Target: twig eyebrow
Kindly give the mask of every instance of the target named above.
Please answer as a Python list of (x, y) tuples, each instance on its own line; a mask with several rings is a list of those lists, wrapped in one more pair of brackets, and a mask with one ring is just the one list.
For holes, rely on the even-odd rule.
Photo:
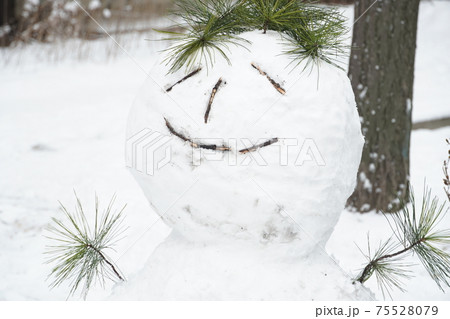
[(219, 78), (219, 79), (212, 90), (208, 104), (204, 117), (205, 124), (207, 123), (211, 109), (212, 104), (216, 94), (223, 81), (222, 78)]
[(281, 85), (271, 78), (267, 73), (262, 70), (259, 66), (252, 62), (251, 65), (254, 68), (262, 75), (266, 77), (273, 86), (279, 93), (284, 95), (286, 92), (281, 86)]
[(170, 92), (173, 88), (175, 86), (181, 83), (187, 79), (195, 75), (201, 71), (201, 68), (198, 68), (187, 75), (172, 85), (168, 88), (167, 87), (166, 92)]

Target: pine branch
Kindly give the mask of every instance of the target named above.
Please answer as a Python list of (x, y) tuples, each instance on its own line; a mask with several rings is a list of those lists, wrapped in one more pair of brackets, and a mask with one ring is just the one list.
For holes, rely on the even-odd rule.
[(363, 283), (369, 279), (374, 274), (375, 274), (379, 288), (382, 292), (384, 298), (387, 293), (390, 297), (390, 291), (395, 287), (404, 292), (402, 280), (410, 277), (410, 272), (408, 268), (412, 265), (407, 263), (401, 262), (401, 253), (398, 252), (399, 244), (394, 243), (392, 237), (383, 243), (381, 243), (375, 252), (372, 257), (369, 238), (368, 239), (368, 256), (363, 253), (369, 262), (355, 281)]
[(120, 274), (113, 263), (110, 262), (99, 249), (95, 247), (88, 243), (87, 248), (93, 249), (102, 259), (102, 260), (108, 264), (114, 273), (121, 281), (125, 281), (123, 277)]
[(322, 61), (342, 69), (340, 65), (340, 58), (344, 57), (349, 47), (344, 43), (344, 37), (348, 32), (346, 25), (346, 19), (337, 9), (327, 8), (307, 7), (304, 11), (303, 15), (298, 17), (298, 22), (294, 28), (289, 28), (283, 33), (288, 45), (284, 53), (290, 56), (295, 66), (306, 60), (305, 70), (311, 63), (316, 64)]
[(357, 281), (361, 283), (363, 283), (367, 281), (373, 272), (381, 263), (387, 259), (398, 257), (401, 255), (411, 251), (414, 247), (418, 245), (424, 241), (424, 239), (422, 239), (405, 248), (399, 251), (397, 251), (393, 253), (382, 255), (370, 261), (363, 270), (361, 274), (356, 280)]
[(293, 27), (296, 23), (299, 17), (303, 12), (303, 4), (297, 0), (247, 0), (248, 8), (248, 13), (255, 28), (262, 30), (265, 35), (268, 30), (279, 31), (284, 31)]
[(369, 262), (364, 268), (356, 280), (361, 283), (365, 282), (375, 273), (380, 286), (385, 290), (390, 290), (393, 286), (402, 289), (400, 281), (398, 280), (398, 276), (407, 277), (404, 267), (395, 265), (395, 261), (400, 260), (407, 255), (412, 253), (418, 256), (419, 259), (432, 279), (436, 282), (437, 286), (441, 289), (444, 284), (450, 287), (450, 255), (436, 245), (450, 244), (450, 229), (436, 231), (435, 229), (446, 213), (445, 204), (439, 205), (436, 197), (431, 200), (431, 191), (425, 187), (420, 214), (417, 214), (415, 201), (412, 191), (410, 197), (412, 210), (411, 212), (406, 204), (401, 211), (389, 215), (388, 220), (392, 219), (393, 223), (389, 222), (390, 226), (403, 249), (398, 250), (392, 248), (397, 246), (392, 244), (392, 237), (385, 244), (381, 245), (377, 252), (373, 257), (369, 257)]
[(117, 241), (117, 237), (122, 234), (123, 230), (120, 226), (122, 221), (122, 214), (125, 206), (117, 213), (112, 212), (115, 196), (111, 200), (105, 212), (100, 216), (97, 196), (95, 203), (95, 211), (94, 228), (91, 229), (78, 196), (75, 194), (77, 205), (74, 213), (70, 212), (60, 203), (65, 219), (52, 218), (53, 224), (49, 225), (47, 229), (52, 235), (46, 237), (55, 243), (48, 246), (45, 254), (48, 254), (47, 263), (56, 263), (49, 276), (54, 278), (49, 287), (55, 288), (68, 280), (72, 286), (68, 296), (74, 295), (82, 283), (82, 295), (85, 299), (93, 283), (98, 281), (103, 286), (107, 279), (124, 281), (124, 278), (115, 264), (106, 257), (104, 251), (113, 247)]
[(173, 13), (185, 23), (180, 27), (186, 27), (187, 33), (162, 31), (158, 31), (169, 36), (166, 40), (177, 41), (173, 46), (166, 50), (168, 54), (165, 63), (171, 65), (170, 72), (174, 72), (180, 69), (184, 66), (189, 70), (204, 62), (207, 68), (212, 65), (215, 60), (215, 54), (218, 53), (230, 64), (231, 64), (226, 52), (229, 44), (239, 46), (250, 43), (237, 35), (249, 29), (242, 18), (243, 14), (241, 12), (244, 8), (241, 3), (230, 0), (218, 0), (214, 1), (200, 0), (177, 0), (175, 3), (177, 10)]
[(244, 46), (250, 42), (239, 36), (242, 32), (260, 29), (265, 33), (270, 30), (282, 33), (288, 45), (288, 49), (284, 53), (290, 56), (297, 65), (307, 58), (307, 67), (311, 61), (316, 64), (320, 61), (324, 61), (338, 67), (339, 57), (343, 56), (347, 48), (342, 38), (348, 31), (345, 22), (345, 17), (336, 9), (311, 5), (308, 1), (292, 0), (241, 0), (237, 1), (229, 0), (175, 0), (177, 9), (173, 14), (184, 22), (177, 25), (177, 29), (183, 29), (187, 32), (159, 31), (169, 36), (165, 40), (175, 41), (174, 45), (166, 50), (168, 54), (164, 61), (170, 66), (169, 72), (174, 72), (185, 66), (188, 71), (205, 62), (207, 68), (213, 65), (217, 53), (221, 56), (231, 65), (231, 60), (227, 56), (229, 45)]

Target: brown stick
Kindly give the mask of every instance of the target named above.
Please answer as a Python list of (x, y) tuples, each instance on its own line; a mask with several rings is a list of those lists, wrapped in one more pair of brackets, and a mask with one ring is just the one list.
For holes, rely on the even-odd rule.
[[(443, 178), (444, 186), (444, 190), (447, 196), (449, 201), (450, 201), (450, 169), (449, 171), (450, 165), (450, 149), (449, 147), (448, 155), (448, 157), (446, 161), (445, 160), (443, 166), (444, 180)], [(446, 139), (446, 141), (448, 145), (450, 148), (450, 139)]]
[(184, 141), (189, 143), (192, 147), (196, 148), (200, 148), (219, 151), (224, 151), (222, 152), (230, 151), (230, 148), (224, 145), (206, 144), (198, 144), (193, 141), (191, 139), (176, 131), (170, 123), (166, 118), (164, 118), (167, 127), (171, 133)]
[(167, 89), (166, 88), (166, 92), (170, 92), (173, 88), (175, 86), (181, 83), (187, 79), (195, 75), (196, 74), (201, 71), (201, 68), (198, 68), (187, 75), (180, 80), (178, 81)]
[(104, 261), (110, 266), (112, 270), (115, 274), (121, 281), (125, 281), (124, 279), (119, 273), (116, 269), (114, 265), (106, 258), (100, 250), (90, 244), (88, 244), (87, 247), (90, 248), (96, 252), (103, 260)]
[(280, 84), (275, 81), (265, 72), (258, 66), (254, 63), (252, 62), (251, 64), (253, 68), (254, 68), (259, 71), (260, 74), (266, 77), (269, 81), (279, 93), (284, 95), (286, 92), (281, 86)]
[(427, 239), (423, 238), (422, 238), (411, 245), (397, 252), (390, 254), (382, 256), (374, 260), (373, 260), (368, 264), (366, 266), (363, 271), (361, 275), (357, 280), (358, 282), (363, 283), (369, 278), (366, 278), (373, 268), (379, 261), (390, 258), (395, 257), (408, 251), (412, 249), (416, 246), (422, 243)]
[(219, 88), (222, 83), (222, 78), (219, 78), (212, 91), (211, 94), (207, 108), (204, 116), (205, 124), (207, 123), (211, 109), (212, 104), (216, 94)]
[(255, 151), (260, 148), (268, 146), (277, 142), (278, 142), (278, 138), (273, 138), (263, 143), (255, 145), (249, 148), (243, 149), (239, 151), (240, 153), (245, 154), (249, 152)]

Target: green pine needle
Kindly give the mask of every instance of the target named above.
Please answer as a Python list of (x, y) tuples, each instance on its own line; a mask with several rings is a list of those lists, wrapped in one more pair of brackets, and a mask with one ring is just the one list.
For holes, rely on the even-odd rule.
[(159, 31), (170, 36), (165, 40), (173, 40), (177, 42), (166, 50), (168, 53), (165, 63), (171, 65), (170, 72), (174, 72), (185, 66), (189, 72), (200, 64), (205, 63), (207, 68), (213, 65), (218, 52), (230, 65), (231, 62), (227, 55), (228, 47), (231, 44), (239, 46), (244, 46), (247, 41), (237, 35), (249, 29), (245, 25), (245, 20), (241, 19), (244, 8), (240, 3), (229, 0), (208, 1), (198, 0), (176, 0), (177, 11), (174, 13), (185, 22), (179, 26), (187, 28), (187, 33)]
[(381, 245), (374, 255), (370, 257), (370, 248), (369, 252), (368, 263), (358, 276), (356, 280), (363, 284), (375, 273), (379, 285), (384, 295), (395, 287), (403, 291), (401, 279), (410, 277), (406, 268), (410, 265), (400, 262), (404, 257), (410, 254), (417, 255), (422, 264), (436, 284), (442, 291), (444, 285), (450, 287), (450, 254), (442, 249), (442, 245), (450, 245), (450, 229), (437, 230), (438, 225), (446, 213), (445, 202), (440, 205), (437, 197), (431, 198), (431, 190), (425, 186), (420, 213), (416, 206), (413, 192), (410, 193), (411, 210), (405, 204), (400, 212), (385, 215), (399, 244), (395, 244), (392, 237)]
[(298, 17), (296, 27), (283, 31), (288, 44), (288, 48), (284, 53), (291, 57), (296, 66), (306, 60), (305, 69), (312, 63), (316, 66), (321, 60), (342, 69), (339, 64), (340, 60), (345, 54), (349, 48), (344, 42), (344, 37), (348, 30), (345, 24), (346, 20), (336, 9), (312, 7), (304, 8), (303, 14)]
[(302, 1), (292, 0), (248, 0), (243, 2), (245, 2), (248, 9), (247, 13), (248, 13), (255, 28), (262, 30), (265, 34), (267, 30), (280, 31), (295, 29), (298, 23), (299, 18), (303, 15), (304, 10)]
[(73, 295), (81, 287), (81, 294), (85, 299), (89, 290), (96, 281), (103, 286), (106, 280), (125, 280), (118, 267), (107, 257), (104, 251), (113, 248), (123, 230), (120, 226), (122, 221), (122, 214), (125, 206), (117, 213), (112, 212), (115, 196), (111, 200), (105, 212), (100, 216), (97, 196), (95, 202), (95, 220), (93, 229), (89, 224), (78, 196), (75, 194), (77, 203), (74, 213), (70, 212), (60, 203), (61, 209), (64, 214), (64, 219), (52, 218), (53, 224), (49, 225), (47, 229), (52, 235), (46, 237), (55, 243), (46, 247), (47, 263), (55, 264), (49, 276), (54, 278), (49, 287), (53, 288), (60, 285), (64, 282), (69, 281), (71, 286), (69, 296)]
[(430, 276), (436, 283), (441, 290), (443, 290), (443, 285), (450, 286), (450, 254), (441, 249), (441, 245), (450, 245), (450, 229), (441, 230), (437, 230), (437, 226), (445, 215), (447, 211), (445, 203), (440, 204), (437, 197), (431, 198), (431, 190), (425, 187), (422, 201), (422, 205), (419, 213), (415, 203), (414, 196), (412, 192), (410, 196), (411, 208), (411, 212), (406, 204), (400, 212), (392, 214), (394, 225), (395, 233), (400, 242), (405, 246), (409, 246), (418, 257)]
[(396, 253), (400, 247), (400, 245), (395, 243), (392, 237), (380, 244), (376, 251), (372, 254), (368, 238), (368, 255), (364, 254), (368, 261), (368, 263), (358, 276), (356, 280), (364, 284), (374, 273), (377, 280), (378, 286), (382, 293), (384, 298), (388, 295), (391, 297), (390, 291), (394, 288), (404, 291), (403, 280), (411, 277), (411, 271), (408, 269), (413, 265), (402, 261), (402, 256)]
[(181, 32), (158, 31), (168, 36), (165, 40), (175, 41), (173, 45), (166, 50), (167, 56), (164, 62), (171, 67), (169, 72), (175, 72), (185, 66), (188, 72), (204, 63), (208, 67), (213, 66), (217, 54), (222, 57), (231, 65), (231, 62), (227, 55), (229, 51), (229, 45), (244, 46), (249, 42), (238, 36), (243, 32), (253, 30), (273, 30), (281, 33), (289, 47), (284, 53), (291, 56), (296, 66), (304, 60), (318, 64), (321, 60), (338, 67), (338, 62), (348, 48), (343, 41), (343, 37), (348, 31), (345, 25), (346, 20), (338, 10), (327, 7), (310, 5), (311, 1), (293, 0), (241, 0), (237, 1), (229, 0), (175, 0), (176, 10), (173, 15), (183, 22), (177, 25), (187, 31)]

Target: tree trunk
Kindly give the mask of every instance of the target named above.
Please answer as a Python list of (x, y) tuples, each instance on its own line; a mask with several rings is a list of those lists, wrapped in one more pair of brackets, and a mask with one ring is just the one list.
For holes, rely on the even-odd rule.
[(363, 133), (366, 139), (359, 171), (357, 187), (353, 195), (349, 199), (347, 206), (360, 212), (374, 210), (388, 212), (398, 211), (408, 200), (409, 184), (409, 156), (415, 53), (419, 0), (380, 0), (370, 8), (375, 0), (355, 0), (355, 18), (349, 72), (361, 120)]
[(15, 0), (0, 0), (0, 47), (4, 47), (9, 45), (14, 35), (15, 29), (16, 29), (18, 20), (16, 16), (15, 4)]

